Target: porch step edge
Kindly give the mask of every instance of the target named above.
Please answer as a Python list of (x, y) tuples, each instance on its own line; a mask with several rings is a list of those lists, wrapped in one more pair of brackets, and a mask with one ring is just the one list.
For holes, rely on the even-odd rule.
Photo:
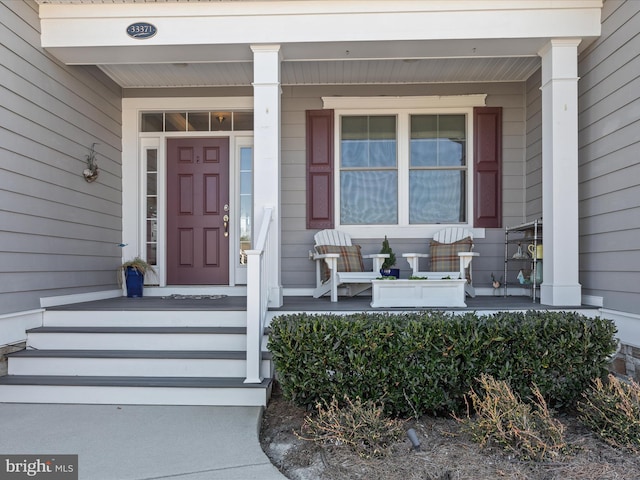
[(0, 385), (15, 386), (33, 385), (46, 386), (127, 387), (144, 388), (241, 388), (245, 389), (268, 388), (272, 382), (272, 378), (264, 378), (261, 383), (244, 383), (245, 378), (237, 377), (148, 377), (86, 376), (13, 375), (0, 377)]
[[(246, 360), (246, 351), (225, 351), (221, 350), (211, 351), (201, 351), (181, 350), (177, 351), (165, 350), (71, 350), (67, 349), (61, 350), (48, 349), (44, 350), (38, 349), (26, 349), (6, 355), (7, 357), (26, 358), (24, 357), (37, 358), (129, 358), (154, 359), (219, 359)], [(262, 359), (270, 360), (272, 357), (271, 353), (267, 351), (262, 351)]]
[(193, 334), (246, 334), (246, 327), (234, 326), (189, 327), (181, 326), (116, 326), (112, 327), (100, 326), (96, 327), (84, 326), (44, 326), (27, 330), (27, 333), (109, 333), (146, 334), (150, 333), (159, 334), (176, 334), (180, 333)]

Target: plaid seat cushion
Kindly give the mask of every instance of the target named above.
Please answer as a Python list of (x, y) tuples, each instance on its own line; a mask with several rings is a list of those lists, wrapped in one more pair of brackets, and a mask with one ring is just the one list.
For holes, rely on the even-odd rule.
[[(364, 265), (361, 253), (361, 249), (360, 245), (346, 246), (320, 245), (316, 247), (316, 251), (320, 254), (336, 253), (340, 255), (337, 261), (337, 270), (340, 272), (360, 272), (364, 271)], [(330, 271), (325, 261), (321, 261), (321, 279), (323, 283), (330, 278)]]
[(438, 272), (450, 272), (459, 271), (460, 266), (458, 254), (460, 252), (470, 252), (474, 243), (470, 237), (466, 237), (454, 243), (446, 244), (431, 240), (430, 247), (431, 271)]

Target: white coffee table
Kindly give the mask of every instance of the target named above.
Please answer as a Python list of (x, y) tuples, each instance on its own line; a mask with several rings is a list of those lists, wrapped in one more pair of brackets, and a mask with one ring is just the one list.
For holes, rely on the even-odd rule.
[(372, 307), (466, 307), (465, 298), (465, 289), (466, 279), (433, 279), (419, 280), (398, 279), (394, 280), (372, 280)]

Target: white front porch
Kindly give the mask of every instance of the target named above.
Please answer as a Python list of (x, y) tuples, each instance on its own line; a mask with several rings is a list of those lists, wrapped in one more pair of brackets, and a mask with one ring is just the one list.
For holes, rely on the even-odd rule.
[[(263, 330), (257, 357), (259, 381), (247, 383), (247, 376), (252, 374), (251, 360), (246, 296), (232, 295), (216, 299), (166, 298), (168, 290), (154, 289), (151, 295), (140, 298), (119, 297), (48, 307), (43, 314), (43, 325), (28, 331), (27, 349), (9, 356), (9, 375), (0, 378), (0, 401), (7, 403), (63, 403), (92, 404), (207, 405), (264, 406), (268, 400), (273, 377), (273, 368), (267, 348), (268, 330)], [(333, 302), (327, 297), (315, 299), (304, 296), (285, 296), (281, 307), (268, 309), (265, 327), (277, 315), (302, 313), (319, 314), (350, 314), (369, 311), (394, 313), (421, 310), (413, 308), (372, 308), (369, 294)], [(453, 308), (441, 307), (435, 309), (459, 314), (474, 312), (480, 314), (550, 308), (531, 301), (529, 297), (478, 296), (466, 299), (467, 306)], [(599, 309), (583, 306), (555, 309), (576, 311), (587, 316), (599, 315)]]

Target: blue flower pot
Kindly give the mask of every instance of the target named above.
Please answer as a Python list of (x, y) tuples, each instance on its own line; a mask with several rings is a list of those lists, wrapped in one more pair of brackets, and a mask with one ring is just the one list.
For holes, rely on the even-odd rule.
[(390, 269), (382, 269), (380, 270), (381, 276), (385, 277), (392, 276), (396, 278), (396, 279), (400, 278), (400, 269), (396, 268), (392, 268)]
[(143, 295), (144, 275), (134, 268), (130, 267), (126, 267), (125, 275), (127, 290), (127, 297), (133, 298), (134, 297), (142, 297)]

